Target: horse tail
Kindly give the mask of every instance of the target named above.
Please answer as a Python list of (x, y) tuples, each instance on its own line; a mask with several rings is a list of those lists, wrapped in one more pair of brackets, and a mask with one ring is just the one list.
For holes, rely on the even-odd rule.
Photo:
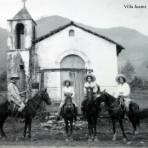
[(139, 105), (134, 102), (131, 102), (129, 105), (129, 119), (133, 122), (138, 126), (140, 125), (140, 118), (139, 114), (140, 112)]

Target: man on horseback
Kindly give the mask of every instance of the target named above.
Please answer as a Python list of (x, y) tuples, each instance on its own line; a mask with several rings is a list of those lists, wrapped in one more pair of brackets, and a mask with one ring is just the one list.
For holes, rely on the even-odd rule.
[(64, 86), (63, 91), (63, 95), (62, 100), (59, 107), (58, 111), (58, 115), (57, 119), (59, 119), (61, 111), (61, 109), (65, 103), (66, 98), (69, 96), (71, 97), (72, 101), (72, 102), (75, 106), (76, 110), (79, 110), (77, 109), (78, 107), (75, 101), (74, 100), (75, 92), (74, 94), (74, 89), (72, 85), (72, 82), (69, 80), (65, 80), (63, 84)]
[(24, 92), (19, 92), (19, 90), (16, 84), (19, 79), (19, 76), (17, 75), (12, 75), (10, 79), (10, 83), (8, 85), (8, 101), (13, 103), (17, 105), (19, 107), (18, 110), (19, 112), (23, 111), (23, 110), (25, 107), (25, 105), (21, 98), (21, 94), (26, 93)]
[(129, 109), (129, 105), (131, 101), (130, 96), (130, 87), (128, 83), (127, 84), (127, 80), (126, 77), (122, 74), (121, 74), (116, 77), (117, 84), (118, 82), (117, 90), (115, 94), (115, 98), (118, 98), (120, 102), (120, 104), (124, 106), (127, 112)]
[(84, 92), (84, 101), (83, 99), (82, 104), (81, 108), (83, 112), (84, 110), (84, 106), (85, 102), (87, 99), (87, 88), (90, 87), (93, 89), (94, 98), (95, 96), (96, 98), (100, 90), (100, 88), (97, 84), (95, 80), (96, 80), (96, 78), (92, 73), (88, 73), (85, 77)]

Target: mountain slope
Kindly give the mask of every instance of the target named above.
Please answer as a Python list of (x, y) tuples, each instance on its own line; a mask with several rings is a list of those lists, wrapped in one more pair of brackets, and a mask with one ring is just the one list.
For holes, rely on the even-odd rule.
[(125, 48), (124, 52), (123, 50), (119, 57), (119, 64), (122, 65), (128, 60), (133, 64), (136, 70), (137, 74), (138, 75), (143, 77), (147, 79), (148, 79), (147, 72), (148, 74), (148, 67), (147, 69), (148, 63), (148, 36), (144, 35), (140, 33), (135, 30), (128, 29), (128, 28), (119, 27), (117, 28), (112, 28), (108, 30), (109, 36), (114, 40), (115, 40), (120, 43), (125, 47)]

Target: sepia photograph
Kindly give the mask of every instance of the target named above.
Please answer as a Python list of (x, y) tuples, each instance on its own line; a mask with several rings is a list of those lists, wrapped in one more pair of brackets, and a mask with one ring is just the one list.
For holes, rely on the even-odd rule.
[(71, 147), (108, 147), (112, 148), (119, 147), (148, 147), (148, 0), (0, 0), (0, 148), (18, 147), (23, 148), (31, 147), (32, 148), (38, 147), (45, 148), (56, 147), (54, 148)]

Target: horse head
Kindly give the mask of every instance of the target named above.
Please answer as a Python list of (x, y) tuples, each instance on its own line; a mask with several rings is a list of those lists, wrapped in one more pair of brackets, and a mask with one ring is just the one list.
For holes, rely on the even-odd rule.
[(42, 100), (46, 102), (47, 105), (51, 105), (51, 99), (48, 94), (47, 89), (47, 88), (43, 89), (42, 89), (40, 93)]
[(100, 98), (100, 102), (104, 103), (108, 106), (109, 106), (114, 102), (116, 101), (116, 98), (115, 98), (111, 95), (105, 90), (104, 90), (101, 92), (99, 93), (101, 94), (99, 100)]
[(66, 119), (69, 118), (67, 119), (72, 118), (73, 118), (73, 117), (75, 110), (74, 106), (72, 102), (72, 97), (68, 95), (64, 97), (67, 97), (65, 99), (65, 103), (62, 108), (61, 110), (61, 114), (65, 120)]
[(67, 94), (65, 101), (65, 107), (68, 111), (69, 110), (73, 109), (72, 97), (68, 95)]

